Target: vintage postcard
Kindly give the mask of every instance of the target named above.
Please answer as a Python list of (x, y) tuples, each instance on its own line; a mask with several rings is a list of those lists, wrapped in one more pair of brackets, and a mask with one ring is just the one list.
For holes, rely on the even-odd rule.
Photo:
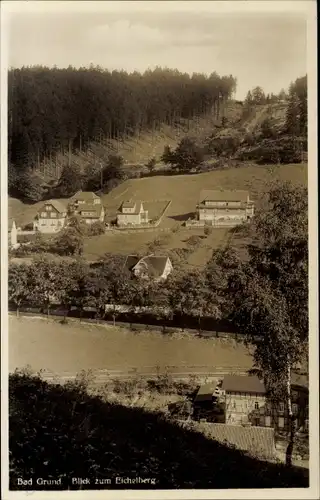
[(187, 499), (230, 498), (319, 498), (319, 401), (317, 297), (317, 159), (316, 2), (307, 1), (61, 1), (3, 1), (1, 5), (1, 174), (2, 496), (5, 500), (25, 498)]

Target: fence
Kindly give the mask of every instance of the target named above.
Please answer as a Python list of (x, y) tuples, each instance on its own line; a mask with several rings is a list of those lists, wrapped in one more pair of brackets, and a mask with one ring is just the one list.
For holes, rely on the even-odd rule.
[[(84, 322), (88, 321), (91, 323), (113, 325), (122, 328), (130, 329), (135, 332), (144, 331), (152, 331), (168, 335), (177, 333), (205, 338), (217, 338), (239, 340), (244, 339), (244, 334), (236, 330), (232, 324), (226, 320), (216, 321), (209, 318), (203, 318), (201, 330), (196, 318), (186, 317), (182, 318), (178, 315), (173, 315), (172, 319), (166, 318), (160, 318), (155, 315), (149, 314), (139, 314), (131, 312), (122, 312), (116, 311), (116, 321), (111, 312), (107, 312), (104, 318), (96, 318), (97, 315), (95, 310), (81, 310), (74, 308), (68, 311), (60, 306), (54, 306), (50, 308), (50, 317), (60, 319), (67, 318), (73, 321), (77, 319)], [(45, 315), (43, 308), (37, 307), (31, 307), (24, 305), (19, 310), (22, 315)], [(15, 309), (9, 304), (9, 311), (12, 313)], [(261, 337), (257, 334), (257, 338)]]

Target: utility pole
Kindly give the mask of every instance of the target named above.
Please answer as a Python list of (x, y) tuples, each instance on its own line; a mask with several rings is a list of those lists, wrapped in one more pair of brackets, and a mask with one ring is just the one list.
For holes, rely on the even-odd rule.
[(100, 180), (101, 190), (102, 192), (103, 184), (103, 173), (102, 162), (100, 162), (100, 173), (101, 175)]

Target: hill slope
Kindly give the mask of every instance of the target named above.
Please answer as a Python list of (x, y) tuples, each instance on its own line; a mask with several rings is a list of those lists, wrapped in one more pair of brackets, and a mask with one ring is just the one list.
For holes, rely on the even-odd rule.
[(143, 132), (140, 136), (130, 137), (124, 140), (103, 140), (99, 143), (93, 142), (87, 151), (70, 155), (70, 160), (68, 155), (59, 155), (55, 160), (44, 162), (36, 172), (41, 174), (46, 182), (57, 180), (63, 167), (70, 162), (77, 164), (82, 170), (97, 163), (105, 161), (110, 154), (116, 154), (122, 156), (126, 165), (145, 165), (148, 160), (153, 157), (159, 162), (165, 146), (168, 145), (175, 149), (181, 138), (187, 135), (203, 140), (214, 132), (218, 134), (222, 126), (222, 118), (226, 119), (228, 133), (232, 132), (241, 134), (258, 129), (265, 118), (272, 116), (280, 127), (284, 122), (286, 105), (278, 103), (267, 105), (257, 105), (243, 118), (243, 107), (240, 102), (230, 101), (224, 106), (218, 119), (213, 113), (188, 121), (183, 119), (175, 126), (162, 125), (160, 130)]

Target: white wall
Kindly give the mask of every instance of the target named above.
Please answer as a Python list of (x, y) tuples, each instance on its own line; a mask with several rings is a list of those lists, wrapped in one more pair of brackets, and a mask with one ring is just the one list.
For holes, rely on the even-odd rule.
[(122, 213), (117, 215), (117, 222), (119, 225), (123, 225), (132, 224), (137, 225), (141, 223), (140, 214), (126, 214)]

